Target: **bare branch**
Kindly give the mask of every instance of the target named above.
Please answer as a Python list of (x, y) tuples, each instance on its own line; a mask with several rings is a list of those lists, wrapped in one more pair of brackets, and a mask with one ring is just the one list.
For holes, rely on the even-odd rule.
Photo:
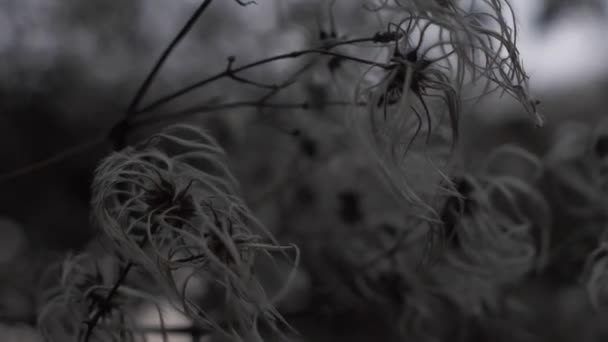
[(175, 37), (164, 50), (155, 64), (138, 90), (127, 110), (127, 117), (134, 115), (137, 110), (137, 108), (163, 65), (175, 48), (192, 28), (198, 19), (206, 10), (213, 0), (205, 0), (192, 15)]

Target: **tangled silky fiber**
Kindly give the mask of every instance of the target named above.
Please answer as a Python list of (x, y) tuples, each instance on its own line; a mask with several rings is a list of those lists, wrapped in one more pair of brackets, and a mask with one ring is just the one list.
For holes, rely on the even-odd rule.
[(366, 103), (368, 107), (355, 110), (350, 116), (372, 155), (378, 160), (382, 170), (400, 196), (431, 223), (438, 220), (430, 203), (437, 195), (436, 183), (446, 182), (453, 165), (454, 147), (458, 141), (460, 116), (465, 101), (472, 103), (489, 94), (496, 92), (509, 94), (522, 104), (539, 127), (543, 125), (543, 119), (537, 111), (538, 102), (528, 95), (528, 77), (523, 68), (516, 45), (517, 33), (509, 24), (514, 15), (509, 2), (494, 0), (480, 0), (472, 4), (453, 1), (370, 1), (366, 9), (379, 13), (394, 13), (388, 20), (387, 32), (399, 38), (389, 44), (390, 50), (381, 70), (370, 68), (362, 77), (355, 94), (356, 101)]
[(596, 310), (605, 309), (607, 303), (608, 257), (608, 230), (606, 225), (608, 222), (605, 212), (606, 204), (608, 201), (608, 120), (602, 120), (596, 127), (592, 135), (591, 142), (589, 149), (595, 162), (595, 166), (592, 170), (591, 175), (593, 189), (597, 190), (597, 195), (592, 197), (596, 203), (595, 207), (604, 212), (599, 221), (599, 226), (601, 230), (601, 235), (597, 238), (598, 244), (597, 248), (587, 257), (582, 277), (583, 280), (586, 284), (586, 289), (590, 303)]
[(579, 275), (578, 280), (584, 285), (590, 303), (595, 310), (605, 310), (607, 298), (606, 287), (608, 272), (608, 237), (606, 207), (608, 203), (608, 120), (603, 119), (593, 125), (575, 122), (564, 122), (558, 131), (559, 141), (547, 155), (546, 160), (548, 167), (548, 186), (551, 195), (561, 213), (575, 219), (576, 224), (569, 223), (558, 232), (563, 242), (554, 248), (556, 267), (571, 269)]
[(581, 278), (585, 285), (585, 289), (590, 303), (595, 310), (599, 311), (605, 309), (608, 295), (607, 291), (608, 289), (606, 285), (608, 280), (608, 244), (603, 240), (599, 245), (586, 259)]
[[(466, 311), (471, 309), (478, 311), (485, 307), (493, 306), (492, 302), (499, 292), (501, 287), (519, 283), (528, 272), (541, 270), (546, 264), (549, 251), (551, 220), (551, 212), (548, 204), (538, 189), (532, 184), (518, 177), (510, 175), (499, 175), (491, 173), (491, 161), (510, 156), (515, 156), (540, 167), (538, 159), (524, 150), (510, 146), (504, 146), (495, 151), (480, 174), (470, 174), (464, 178), (469, 188), (466, 198), (470, 207), (462, 211), (458, 221), (450, 235), (443, 265), (439, 265), (437, 273), (441, 279), (454, 279), (447, 288), (457, 302), (467, 301), (461, 304)], [(539, 177), (541, 170), (537, 170), (534, 179)], [(470, 296), (467, 300), (464, 293)]]
[[(276, 252), (286, 254), (289, 249), (298, 250), (293, 246), (279, 246), (271, 235), (251, 213), (240, 196), (237, 183), (225, 164), (225, 155), (214, 139), (200, 129), (190, 126), (178, 125), (170, 127), (139, 145), (111, 154), (97, 168), (93, 188), (93, 216), (96, 224), (112, 241), (118, 253), (153, 276), (174, 301), (175, 306), (205, 328), (216, 329), (238, 339), (242, 333), (257, 335), (257, 321), (263, 321), (273, 327), (280, 317), (256, 277), (254, 263), (259, 254), (269, 257)], [(219, 285), (225, 292), (228, 321), (219, 324), (212, 319), (207, 311), (197, 306), (188, 295), (187, 286), (193, 280)], [(190, 272), (182, 286), (178, 286), (173, 273), (179, 269)]]
[(87, 275), (89, 272), (78, 258), (68, 257), (62, 266), (57, 287), (53, 287), (44, 294), (46, 300), (45, 305), (40, 311), (38, 315), (38, 324), (40, 331), (45, 338), (51, 341), (74, 341), (80, 329), (81, 319), (87, 315), (87, 303), (85, 293), (86, 289)]
[(550, 193), (562, 210), (575, 217), (584, 219), (605, 217), (605, 209), (608, 202), (608, 158), (606, 158), (606, 145), (608, 134), (608, 120), (604, 120), (596, 124), (593, 128), (588, 125), (567, 122), (562, 124), (559, 134), (559, 141), (546, 157)]
[[(42, 282), (47, 288), (43, 295), (45, 304), (38, 313), (38, 327), (47, 341), (77, 341), (81, 339), (82, 327), (95, 312), (95, 306), (103, 301), (103, 299), (112, 288), (112, 284), (116, 277), (116, 263), (111, 257), (97, 258), (90, 254), (81, 254), (77, 255), (70, 255), (61, 262), (50, 268), (46, 275), (51, 277), (44, 277)], [(127, 302), (133, 302), (138, 300), (137, 296), (129, 296), (129, 299), (121, 293), (105, 304), (106, 315), (112, 323), (114, 328), (120, 327), (122, 329), (97, 329), (95, 333), (95, 339), (107, 341), (119, 340), (120, 334), (132, 324), (134, 320), (123, 308)], [(126, 340), (125, 336), (120, 340)]]

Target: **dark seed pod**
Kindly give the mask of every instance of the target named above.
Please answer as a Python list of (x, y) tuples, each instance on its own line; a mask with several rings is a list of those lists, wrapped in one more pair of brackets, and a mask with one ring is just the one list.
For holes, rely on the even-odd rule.
[(306, 184), (303, 184), (296, 188), (294, 197), (298, 204), (305, 206), (308, 206), (313, 205), (316, 199), (316, 196), (311, 186)]
[(313, 140), (311, 138), (305, 137), (303, 139), (302, 137), (300, 144), (300, 148), (303, 154), (308, 157), (310, 158), (314, 158), (318, 154), (318, 150), (317, 143)]
[(464, 178), (458, 178), (454, 180), (456, 190), (460, 196), (451, 196), (447, 199), (441, 212), (441, 219), (443, 223), (443, 232), (450, 246), (457, 248), (460, 246), (457, 229), (458, 223), (462, 216), (471, 216), (474, 210), (474, 201), (470, 196), (474, 190), (472, 184)]
[(360, 206), (360, 195), (352, 190), (348, 190), (339, 193), (338, 196), (340, 203), (340, 207), (339, 214), (343, 222), (349, 224), (354, 224), (361, 221), (363, 218), (363, 213)]
[(607, 157), (608, 153), (608, 135), (602, 135), (597, 138), (597, 139), (594, 146), (594, 151), (596, 155), (597, 156), (601, 158)]
[(333, 73), (335, 71), (340, 67), (342, 63), (342, 59), (340, 57), (334, 56), (329, 60), (328, 65), (329, 70)]

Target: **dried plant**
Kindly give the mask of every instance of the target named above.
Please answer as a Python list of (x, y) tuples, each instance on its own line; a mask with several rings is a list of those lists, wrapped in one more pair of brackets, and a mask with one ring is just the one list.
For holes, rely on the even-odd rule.
[(494, 92), (508, 93), (519, 101), (532, 116), (539, 127), (544, 121), (536, 109), (538, 102), (528, 94), (528, 78), (521, 63), (516, 45), (517, 31), (510, 23), (514, 14), (508, 1), (489, 1), (457, 2), (455, 1), (432, 2), (412, 1), (383, 1), (366, 7), (388, 21), (386, 34), (399, 38), (389, 43), (391, 50), (382, 70), (371, 66), (361, 78), (354, 97), (354, 103), (368, 103), (366, 108), (355, 107), (349, 114), (354, 126), (380, 163), (382, 169), (408, 204), (429, 222), (437, 222), (438, 216), (432, 202), (437, 196), (436, 185), (447, 181), (453, 165), (454, 147), (459, 137), (459, 124), (464, 98), (469, 97), (467, 101), (480, 99)]
[[(290, 326), (276, 307), (290, 284), (299, 261), (298, 247), (280, 244), (246, 205), (234, 175), (229, 171), (226, 153), (209, 133), (193, 125), (170, 125), (141, 143), (129, 144), (129, 135), (135, 129), (213, 111), (240, 108), (295, 110), (338, 108), (343, 115), (339, 123), (377, 161), (395, 193), (401, 197), (407, 233), (392, 236), (397, 242), (374, 247), (372, 259), (356, 250), (346, 262), (338, 258), (334, 276), (345, 278), (364, 303), (395, 304), (399, 335), (433, 341), (437, 318), (453, 313), (477, 316), (498, 306), (501, 289), (544, 269), (549, 251), (551, 216), (547, 202), (534, 183), (544, 171), (543, 162), (525, 150), (508, 147), (497, 150), (479, 172), (466, 173), (457, 185), (452, 181), (463, 108), (493, 93), (509, 94), (522, 104), (539, 127), (544, 123), (528, 90), (528, 78), (520, 61), (513, 9), (507, 0), (456, 1), (393, 0), (365, 1), (364, 13), (381, 21), (383, 30), (354, 38), (339, 34), (333, 16), (336, 1), (329, 2), (330, 31), (321, 30), (315, 45), (241, 64), (236, 56), (227, 58), (226, 68), (144, 104), (145, 95), (171, 53), (213, 1), (204, 0), (165, 49), (132, 99), (121, 121), (108, 133), (83, 147), (110, 141), (114, 151), (102, 160), (94, 174), (91, 208), (94, 226), (110, 241), (119, 271), (110, 276), (93, 272), (95, 261), (80, 255), (62, 266), (63, 275), (40, 316), (41, 329), (49, 338), (60, 330), (59, 340), (126, 340), (137, 335), (124, 305), (128, 297), (153, 303), (152, 295), (128, 286), (127, 279), (133, 269), (153, 278), (152, 287), (204, 332), (239, 341), (262, 340), (261, 326), (281, 336)], [(250, 89), (257, 97), (226, 101), (222, 97), (186, 108), (169, 107), (179, 99), (222, 80)], [(263, 257), (273, 261), (277, 257), (293, 259), (294, 268), (276, 294), (268, 294), (259, 277), (258, 261)], [(538, 169), (531, 183), (515, 176), (491, 173), (491, 163), (502, 154), (518, 157)], [(292, 94), (301, 94), (302, 74), (323, 71), (332, 83), (319, 98), (293, 100)], [(203, 307), (187, 289), (196, 281), (219, 287), (224, 298), (221, 309)], [(301, 64), (275, 78), (255, 79), (251, 72), (284, 60), (304, 60)], [(439, 256), (425, 269), (415, 257), (433, 250), (435, 239), (426, 240), (428, 228), (445, 233)], [(1, 176), (0, 181), (7, 180), (33, 168)], [(63, 155), (32, 167), (44, 166), (62, 159)], [(339, 272), (344, 265), (354, 266), (355, 272)], [(178, 281), (176, 273), (186, 273), (185, 281)], [(449, 209), (443, 213), (439, 209), (444, 203)], [(313, 68), (325, 61), (322, 71)], [(539, 208), (531, 215), (529, 207)], [(440, 186), (449, 183), (447, 192)], [(288, 101), (275, 100), (283, 95)]]
[[(548, 262), (550, 247), (552, 223), (552, 213), (549, 204), (536, 185), (543, 172), (541, 160), (522, 148), (506, 145), (494, 150), (479, 171), (463, 176), (456, 189), (455, 201), (448, 203), (444, 210), (444, 224), (441, 228), (443, 235), (439, 259), (436, 273), (440, 291), (457, 303), (462, 311), (477, 315), (498, 311), (502, 290), (519, 283), (531, 275), (541, 273)], [(493, 167), (494, 162), (506, 157), (516, 157), (524, 163), (532, 165), (530, 177), (525, 179), (506, 173)]]
[[(192, 126), (178, 125), (169, 127), (141, 144), (111, 154), (98, 167), (93, 185), (93, 215), (95, 223), (112, 241), (119, 255), (134, 265), (141, 267), (156, 280), (177, 308), (205, 328), (219, 330), (230, 336), (256, 334), (258, 321), (263, 321), (276, 329), (285, 323), (273, 306), (274, 299), (268, 297), (256, 277), (254, 265), (256, 257), (280, 253), (285, 255), (289, 250), (297, 250), (296, 246), (281, 246), (251, 213), (239, 194), (237, 182), (227, 168), (223, 151), (208, 134)], [(199, 308), (188, 296), (186, 289), (188, 282), (198, 279), (220, 285), (225, 291), (229, 328), (220, 327), (203, 308)], [(181, 269), (190, 271), (186, 282), (180, 289), (176, 284), (175, 271)]]
[[(92, 338), (103, 341), (133, 341), (132, 335), (128, 333), (134, 324), (135, 318), (126, 310), (140, 299), (136, 291), (127, 292), (124, 288), (115, 288), (114, 284), (118, 277), (117, 271), (118, 267), (116, 259), (110, 256), (99, 259), (90, 254), (85, 253), (78, 255), (69, 255), (61, 262), (56, 264), (47, 271), (42, 284), (49, 286), (43, 296), (44, 306), (40, 309), (38, 317), (38, 327), (47, 341), (81, 341), (85, 338)], [(95, 330), (93, 335), (86, 337), (86, 326), (92, 323), (92, 319), (102, 310), (106, 325)], [(109, 293), (113, 293), (111, 300), (106, 300)]]

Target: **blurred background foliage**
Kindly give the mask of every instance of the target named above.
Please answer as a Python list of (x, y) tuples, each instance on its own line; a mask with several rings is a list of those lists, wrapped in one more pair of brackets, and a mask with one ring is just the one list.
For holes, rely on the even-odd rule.
[[(349, 79), (349, 69), (326, 61), (300, 77), (301, 84), (278, 97), (283, 100), (304, 99), (308, 105), (305, 109), (263, 108), (241, 108), (218, 110), (184, 118), (211, 130), (228, 152), (232, 168), (240, 180), (247, 202), (280, 239), (298, 243), (303, 251), (303, 262), (294, 297), (284, 307), (295, 312), (310, 310), (312, 315), (292, 319), (313, 341), (370, 341), (391, 330), (389, 305), (399, 294), (391, 292), (392, 281), (381, 282), (388, 297), (376, 302), (361, 302), (361, 288), (353, 285), (353, 257), (376, 252), (371, 246), (384, 246), (394, 240), (403, 222), (402, 209), (368, 159), (361, 156), (351, 136), (338, 123), (340, 108), (324, 107), (323, 103), (336, 96), (335, 78)], [(157, 56), (195, 6), (197, 1), (5, 0), (0, 3), (0, 162), (0, 174), (5, 174), (102, 135), (120, 119), (130, 97)], [(590, 130), (605, 116), (608, 67), (584, 72), (588, 59), (606, 58), (606, 51), (581, 50), (564, 43), (556, 55), (546, 56), (530, 53), (550, 32), (560, 32), (562, 23), (577, 20), (594, 21), (597, 32), (606, 32), (605, 0), (540, 0), (529, 6), (524, 0), (513, 2), (522, 18), (521, 49), (524, 65), (530, 64), (532, 88), (541, 100), (548, 126), (536, 130), (518, 105), (491, 97), (474, 111), (462, 113), (460, 150), (465, 164), (472, 169), (497, 146), (510, 142), (543, 157), (548, 155), (569, 162), (584, 156), (565, 140), (579, 141), (591, 136)], [(32, 329), (39, 304), (39, 277), (49, 264), (69, 251), (80, 251), (96, 245), (88, 211), (92, 173), (97, 163), (110, 149), (100, 143), (62, 161), (0, 183), (0, 338), (5, 341), (34, 341), (37, 337)], [(167, 63), (147, 97), (148, 101), (225, 68), (227, 56), (234, 56), (243, 64), (277, 53), (318, 44), (321, 31), (328, 35), (355, 37), (382, 29), (372, 16), (362, 14), (357, 1), (336, 1), (334, 23), (327, 1), (258, 0), (259, 5), (242, 8), (232, 1), (217, 1)], [(526, 326), (535, 336), (515, 336), (508, 340), (602, 341), (608, 334), (602, 321), (607, 315), (591, 313), (580, 285), (556, 282), (542, 285), (540, 279), (512, 289), (515, 299), (509, 314), (473, 323), (461, 340), (497, 340), (511, 335), (511, 326)], [(196, 92), (154, 112), (169, 119), (134, 132), (133, 142), (172, 120), (171, 114), (193, 105), (254, 99), (263, 94), (262, 90), (222, 81), (200, 93)], [(285, 61), (249, 72), (251, 78), (272, 82), (304, 61)], [(596, 221), (558, 213), (553, 219), (564, 229), (585, 229)], [(567, 277), (583, 268), (580, 262), (557, 265), (554, 273)], [(445, 321), (455, 320), (451, 306), (438, 303)], [(554, 58), (568, 61), (539, 69), (546, 74), (536, 75), (535, 65), (551, 65)], [(589, 41), (588, 49), (603, 49), (602, 42)], [(593, 249), (585, 244), (577, 254), (576, 259)], [(444, 336), (450, 336), (452, 323), (445, 324)], [(517, 169), (518, 165), (504, 162), (503, 169)], [(446, 275), (448, 285), (458, 281)]]

